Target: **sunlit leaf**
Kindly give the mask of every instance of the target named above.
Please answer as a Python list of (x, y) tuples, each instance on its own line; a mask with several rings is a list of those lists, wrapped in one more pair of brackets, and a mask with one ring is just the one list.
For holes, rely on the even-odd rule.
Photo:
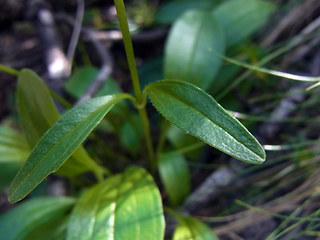
[(190, 176), (188, 166), (182, 154), (176, 153), (165, 153), (160, 155), (159, 160), (159, 171), (161, 179), (169, 196), (171, 202), (173, 206), (178, 206), (190, 192)]
[(86, 191), (79, 200), (72, 213), (70, 218), (67, 235), (67, 240), (85, 240), (89, 239), (93, 240), (97, 239), (130, 240), (150, 239), (155, 240), (162, 240), (164, 236), (164, 219), (162, 209), (162, 204), (160, 194), (151, 176), (141, 168), (131, 167), (121, 174), (112, 177)]
[(178, 225), (174, 233), (173, 240), (219, 240), (213, 233), (205, 224), (194, 218), (190, 217), (184, 217), (180, 216), (179, 218), (178, 216)]
[(117, 94), (117, 95), (93, 98), (80, 104), (63, 115), (43, 136), (33, 150), (25, 165), (22, 167), (13, 181), (9, 189), (9, 199), (12, 203), (20, 200), (24, 197), (46, 177), (51, 173), (56, 171), (70, 156), (84, 140), (115, 104), (121, 100), (132, 97), (131, 95), (125, 94)]
[(224, 33), (219, 23), (212, 14), (207, 11), (191, 10), (185, 13), (176, 21), (171, 30), (167, 41), (165, 50), (164, 73), (166, 79), (180, 80), (192, 83), (201, 88), (205, 89), (209, 87), (221, 64), (221, 59), (217, 56), (213, 55), (210, 50), (223, 54), (224, 50)]
[(262, 163), (265, 159), (265, 153), (263, 148), (258, 142), (239, 121), (232, 116), (225, 110), (209, 95), (200, 89), (193, 85), (186, 82), (165, 80), (148, 85), (145, 89), (152, 102), (158, 111), (170, 121), (178, 127), (190, 134), (200, 139), (210, 145), (228, 154), (233, 157), (246, 162), (255, 164)]
[(52, 221), (60, 219), (62, 217), (66, 216), (67, 213), (71, 208), (75, 202), (74, 198), (64, 197), (42, 197), (40, 198), (35, 198), (27, 201), (16, 207), (4, 215), (0, 216), (0, 227), (1, 239), (11, 240), (22, 239), (27, 239), (28, 235), (30, 234), (42, 225)]
[(227, 47), (229, 47), (239, 43), (256, 31), (262, 27), (267, 21), (270, 15), (274, 11), (275, 7), (271, 2), (257, 0), (238, 0), (234, 1), (225, 1), (211, 12), (216, 17), (223, 27), (225, 31), (226, 37), (226, 43)]

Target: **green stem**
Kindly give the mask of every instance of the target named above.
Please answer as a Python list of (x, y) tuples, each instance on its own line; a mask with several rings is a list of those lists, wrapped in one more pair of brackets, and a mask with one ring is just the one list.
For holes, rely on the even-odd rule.
[(134, 92), (136, 96), (138, 104), (139, 103), (143, 102), (140, 86), (140, 84), (137, 71), (133, 48), (130, 34), (124, 5), (123, 0), (114, 0), (115, 5), (119, 21), (121, 31), (123, 36), (123, 40), (127, 57), (128, 62), (132, 80), (133, 84)]
[(121, 31), (123, 36), (123, 40), (127, 57), (135, 95), (136, 99), (136, 106), (139, 112), (142, 123), (145, 139), (147, 147), (150, 164), (151, 173), (155, 173), (156, 167), (156, 160), (153, 147), (150, 133), (150, 129), (148, 117), (146, 111), (145, 104), (145, 100), (146, 96), (143, 95), (141, 91), (139, 79), (135, 61), (133, 48), (130, 34), (126, 15), (125, 8), (123, 0), (114, 0), (115, 5), (119, 21)]
[(5, 66), (1, 64), (0, 65), (0, 71), (4, 72), (6, 73), (17, 77), (19, 75), (19, 71), (15, 69)]
[(148, 153), (148, 155), (150, 163), (149, 162), (151, 173), (154, 174), (157, 166), (156, 160), (152, 143), (150, 132), (150, 127), (148, 118), (146, 110), (146, 108), (141, 108), (137, 110), (139, 110), (139, 114), (142, 122), (143, 130), (146, 142)]

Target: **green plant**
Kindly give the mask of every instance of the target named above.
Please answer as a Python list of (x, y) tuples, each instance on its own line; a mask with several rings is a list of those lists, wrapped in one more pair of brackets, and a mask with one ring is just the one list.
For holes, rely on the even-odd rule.
[[(175, 23), (166, 46), (165, 65), (165, 80), (150, 83), (141, 91), (123, 0), (115, 1), (135, 94), (119, 93), (92, 98), (67, 111), (60, 117), (47, 88), (39, 77), (30, 70), (24, 69), (18, 72), (1, 66), (2, 70), (18, 76), (17, 101), (20, 120), (26, 139), (8, 128), (0, 128), (4, 146), (4, 152), (11, 148), (21, 154), (12, 161), (21, 166), (9, 188), (9, 201), (14, 203), (23, 199), (50, 174), (54, 173), (72, 179), (88, 171), (92, 172), (98, 181), (87, 189), (78, 199), (66, 197), (31, 199), (7, 214), (0, 217), (0, 231), (11, 239), (41, 239), (51, 230), (51, 239), (88, 239), (163, 239), (165, 225), (161, 197), (153, 178), (158, 170), (173, 207), (177, 207), (190, 192), (189, 171), (183, 155), (177, 151), (166, 152), (162, 149), (169, 127), (168, 123), (163, 121), (163, 130), (159, 137), (156, 150), (150, 132), (150, 124), (146, 109), (148, 96), (156, 109), (171, 123), (185, 132), (235, 158), (249, 163), (260, 164), (265, 160), (265, 153), (262, 147), (240, 122), (233, 117), (208, 94), (198, 87), (208, 89), (220, 68), (221, 58), (213, 54), (210, 50), (223, 54), (227, 46), (231, 46), (245, 37), (241, 35), (238, 39), (225, 41), (223, 25), (231, 23), (216, 20), (223, 17), (226, 6), (217, 8), (213, 13), (197, 9), (186, 12)], [(82, 145), (89, 135), (105, 117), (107, 113), (116, 107), (121, 112), (127, 112), (128, 104), (121, 105), (123, 100), (129, 100), (139, 114), (142, 129), (147, 149), (147, 156), (143, 156), (143, 160), (148, 160), (149, 173), (141, 167), (130, 166), (120, 174), (112, 175), (108, 169), (92, 159)], [(173, 239), (212, 239), (216, 238), (206, 226), (194, 218), (182, 216), (169, 208), (167, 212), (178, 218), (178, 226)], [(32, 216), (26, 223), (14, 224), (17, 219), (24, 216)], [(132, 125), (136, 123), (135, 117), (127, 113), (125, 117), (132, 120)], [(31, 153), (25, 163), (20, 162), (27, 154), (32, 149)], [(258, 5), (260, 1), (246, 0)], [(180, 46), (185, 39), (185, 44)]]

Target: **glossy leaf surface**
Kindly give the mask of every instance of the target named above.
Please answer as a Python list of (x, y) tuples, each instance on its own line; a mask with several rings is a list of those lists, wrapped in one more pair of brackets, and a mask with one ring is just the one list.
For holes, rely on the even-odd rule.
[[(60, 117), (57, 109), (51, 97), (48, 89), (39, 76), (32, 71), (27, 69), (20, 71), (18, 79), (18, 95), (17, 93), (18, 110), (21, 124), (26, 136), (28, 143), (31, 148), (35, 146), (42, 136)], [(97, 177), (100, 178), (102, 174), (100, 167), (93, 161), (81, 145), (74, 153), (62, 168), (59, 169), (58, 174), (65, 176), (72, 177), (90, 170), (94, 171)]]
[(93, 240), (97, 239), (130, 240), (148, 239), (157, 240), (162, 240), (164, 236), (164, 219), (162, 209), (162, 204), (160, 194), (151, 176), (143, 169), (136, 167), (131, 167), (121, 174), (112, 177), (86, 191), (79, 200), (71, 215), (68, 228), (67, 240), (85, 240), (89, 239)]
[(173, 206), (177, 206), (182, 203), (185, 198), (190, 192), (190, 176), (188, 166), (182, 154), (176, 153), (165, 153), (160, 155), (159, 160), (159, 171), (161, 179), (169, 196), (171, 202)]
[(34, 188), (47, 176), (51, 173), (56, 171), (70, 156), (84, 140), (115, 104), (121, 100), (128, 98), (129, 95), (125, 94), (119, 94), (117, 95), (93, 98), (80, 104), (66, 113), (47, 131), (33, 150), (25, 165), (22, 167), (13, 181), (9, 189), (9, 199), (12, 203), (20, 200), (28, 194)]
[(39, 198), (35, 198), (27, 201), (16, 207), (4, 215), (0, 216), (0, 231), (2, 238), (4, 235), (6, 240), (27, 239), (28, 235), (30, 234), (42, 225), (54, 220), (62, 217), (66, 215), (67, 211), (72, 207), (75, 202), (74, 198), (64, 197), (43, 197)]
[(222, 54), (224, 51), (224, 33), (219, 23), (213, 15), (206, 11), (196, 10), (190, 10), (185, 13), (176, 21), (171, 30), (167, 41), (165, 50), (164, 73), (166, 79), (180, 80), (192, 83), (203, 89), (205, 89), (209, 87), (221, 64), (221, 59), (217, 56), (211, 53), (210, 49)]
[(219, 240), (213, 233), (205, 224), (194, 218), (190, 217), (179, 217), (178, 220), (178, 225), (174, 233), (173, 240)]
[(233, 157), (243, 161), (256, 164), (261, 163), (265, 160), (265, 153), (263, 148), (258, 142), (237, 119), (232, 116), (225, 110), (209, 95), (195, 86), (191, 84), (179, 81), (173, 81), (167, 80), (154, 83), (147, 86), (146, 91), (157, 110), (171, 122), (188, 133), (197, 137), (208, 144), (228, 154)]
[(211, 12), (216, 17), (223, 27), (225, 31), (226, 37), (226, 43), (227, 47), (229, 47), (239, 43), (256, 31), (260, 29), (266, 22), (268, 18), (275, 8), (274, 4), (270, 2), (258, 0), (238, 0), (234, 1), (225, 1)]

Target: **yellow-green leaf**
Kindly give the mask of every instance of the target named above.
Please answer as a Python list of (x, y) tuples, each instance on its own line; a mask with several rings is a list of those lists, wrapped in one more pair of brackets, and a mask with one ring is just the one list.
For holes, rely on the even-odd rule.
[(151, 176), (143, 169), (136, 167), (131, 167), (121, 174), (112, 177), (86, 191), (76, 205), (70, 217), (67, 235), (67, 240), (85, 240), (89, 239), (94, 240), (102, 239), (117, 240), (140, 240), (145, 239), (162, 240), (164, 236), (164, 221), (161, 198), (160, 194)]

